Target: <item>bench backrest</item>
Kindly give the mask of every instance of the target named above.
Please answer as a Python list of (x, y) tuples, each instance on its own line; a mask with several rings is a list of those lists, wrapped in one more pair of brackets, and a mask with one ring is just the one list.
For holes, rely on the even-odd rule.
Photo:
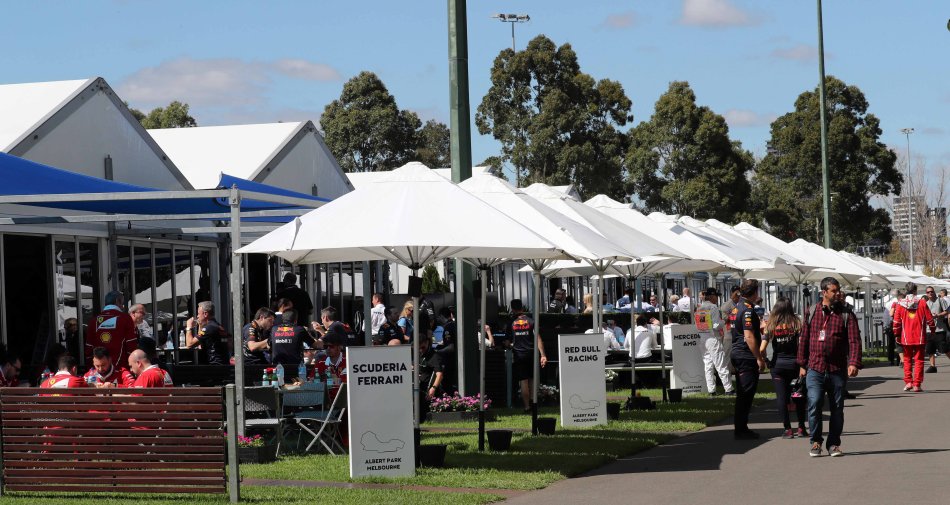
[(222, 388), (76, 389), (0, 388), (0, 418), (3, 491), (42, 491), (148, 493), (227, 493), (223, 395)]

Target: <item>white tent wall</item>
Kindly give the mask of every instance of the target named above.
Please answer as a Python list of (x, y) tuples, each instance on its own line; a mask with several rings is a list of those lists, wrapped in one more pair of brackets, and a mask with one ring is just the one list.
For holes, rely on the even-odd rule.
[(91, 176), (105, 178), (105, 157), (111, 156), (113, 169), (113, 180), (160, 189), (174, 190), (191, 189), (185, 178), (134, 118), (103, 79), (96, 79), (84, 90), (35, 129), (30, 136), (8, 149), (8, 153), (33, 161)]
[(288, 152), (275, 164), (269, 163), (259, 174), (254, 177), (255, 181), (304, 193), (311, 194), (312, 185), (317, 185), (317, 196), (333, 199), (351, 191), (353, 187), (320, 136), (308, 121), (295, 138), (300, 138), (296, 142), (291, 141)]

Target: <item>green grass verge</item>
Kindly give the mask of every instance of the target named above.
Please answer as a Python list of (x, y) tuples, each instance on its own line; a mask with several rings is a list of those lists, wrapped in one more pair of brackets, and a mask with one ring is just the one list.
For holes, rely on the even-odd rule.
[[(731, 397), (691, 396), (676, 404), (660, 403), (654, 411), (622, 411), (620, 419), (605, 426), (578, 428), (558, 428), (553, 436), (532, 436), (526, 432), (514, 432), (511, 450), (503, 453), (477, 452), (477, 424), (473, 422), (449, 423), (426, 423), (423, 444), (447, 444), (446, 468), (420, 468), (415, 477), (355, 479), (356, 482), (370, 482), (498, 489), (538, 489), (558, 480), (591, 470), (624, 456), (658, 445), (686, 432), (695, 432), (732, 414), (734, 401)], [(323, 455), (287, 456), (275, 463), (260, 465), (242, 465), (242, 476), (249, 477), (279, 479), (338, 481), (349, 482), (347, 457)], [(530, 429), (530, 417), (517, 409), (493, 409), (497, 416), (496, 420), (487, 424), (487, 429)], [(558, 418), (557, 408), (552, 407), (541, 408), (541, 416)], [(660, 390), (643, 390), (642, 394), (658, 398)]]
[[(260, 504), (307, 505), (324, 502), (352, 505), (376, 505), (383, 503), (390, 505), (441, 505), (448, 502), (454, 505), (478, 505), (500, 500), (500, 496), (487, 494), (415, 491), (396, 489), (363, 489), (264, 487), (242, 486), (242, 503)], [(0, 505), (61, 505), (65, 503), (76, 505), (126, 504), (134, 500), (147, 500), (148, 505), (180, 505), (225, 504), (229, 503), (227, 495), (134, 495), (106, 494), (96, 495), (69, 493), (10, 493), (0, 498)]]

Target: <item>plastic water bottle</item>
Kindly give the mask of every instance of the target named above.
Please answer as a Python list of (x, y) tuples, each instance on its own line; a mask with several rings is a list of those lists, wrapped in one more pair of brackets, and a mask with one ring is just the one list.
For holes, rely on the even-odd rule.
[(275, 371), (276, 373), (276, 386), (279, 387), (283, 386), (285, 382), (284, 368), (283, 368), (282, 364), (278, 364)]
[(262, 376), (262, 386), (270, 386), (270, 377), (268, 372), (267, 369), (265, 369)]
[(301, 361), (298, 366), (298, 380), (302, 382), (307, 382), (307, 368), (305, 362)]

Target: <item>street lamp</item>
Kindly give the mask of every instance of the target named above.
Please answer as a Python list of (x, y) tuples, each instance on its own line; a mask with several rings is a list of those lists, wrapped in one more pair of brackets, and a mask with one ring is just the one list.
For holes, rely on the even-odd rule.
[(511, 23), (512, 50), (516, 52), (515, 41), (515, 28), (514, 30), (515, 23), (522, 23), (530, 21), (530, 16), (526, 14), (494, 14), (491, 18), (498, 19), (503, 22)]
[(907, 192), (908, 196), (905, 200), (905, 204), (907, 208), (909, 243), (910, 265), (912, 271), (915, 267), (914, 244), (913, 221), (911, 209), (911, 201), (913, 197), (913, 192), (911, 178), (911, 165), (910, 148), (909, 135), (914, 132), (914, 128), (904, 128), (900, 130), (906, 136), (907, 142)]

